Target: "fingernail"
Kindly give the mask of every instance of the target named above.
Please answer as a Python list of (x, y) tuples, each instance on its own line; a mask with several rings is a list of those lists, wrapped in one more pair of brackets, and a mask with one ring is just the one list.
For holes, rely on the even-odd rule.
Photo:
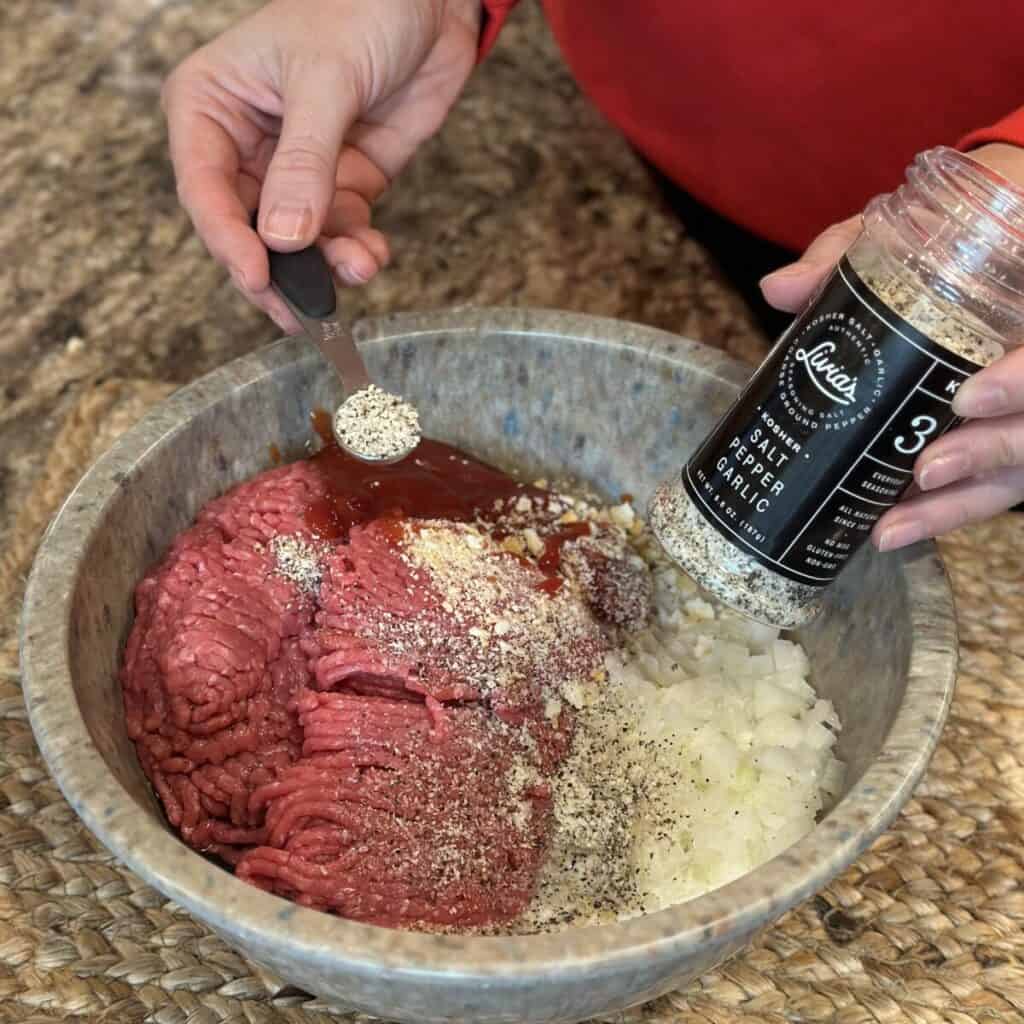
[(957, 415), (967, 417), (982, 417), (995, 415), (1006, 409), (1009, 403), (1009, 397), (1006, 388), (998, 384), (975, 383), (969, 380), (960, 388), (953, 401), (953, 410)]
[(912, 544), (924, 538), (926, 531), (922, 523), (912, 520), (907, 522), (894, 525), (887, 528), (882, 532), (877, 543), (877, 547), (880, 552), (892, 551)]
[(312, 218), (312, 212), (309, 206), (305, 204), (300, 205), (285, 203), (277, 203), (271, 209), (264, 222), (264, 234), (283, 240), (293, 241), (302, 238), (308, 232)]
[(229, 270), (231, 278), (238, 289), (244, 292), (249, 291), (245, 277), (241, 270), (235, 267), (230, 267)]
[(934, 489), (963, 478), (969, 474), (970, 464), (968, 456), (962, 452), (952, 452), (947, 454), (934, 457), (927, 461), (918, 472), (918, 483), (922, 490)]
[(368, 276), (363, 276), (347, 265), (343, 264), (337, 264), (335, 270), (340, 279), (351, 285), (359, 285), (367, 283), (371, 278)]

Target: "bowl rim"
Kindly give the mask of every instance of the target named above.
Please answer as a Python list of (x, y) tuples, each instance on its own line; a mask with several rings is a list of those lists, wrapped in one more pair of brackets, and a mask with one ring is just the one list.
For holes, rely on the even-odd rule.
[[(936, 746), (952, 697), (957, 665), (957, 634), (951, 588), (934, 543), (918, 544), (902, 555), (913, 631), (905, 695), (877, 759), (827, 817), (788, 850), (735, 881), (685, 903), (623, 922), (572, 929), (572, 943), (562, 933), (500, 937), (422, 934), (361, 924), (297, 905), (246, 884), (187, 847), (145, 813), (111, 773), (93, 743), (75, 697), (69, 662), (69, 611), (85, 551), (123, 477), (123, 471), (169, 440), (200, 410), (298, 360), (320, 358), (305, 340), (293, 338), (279, 341), (226, 364), (181, 389), (145, 415), (90, 467), (57, 513), (42, 540), (28, 582), (21, 621), (20, 650), (24, 696), (37, 745), (66, 799), (100, 841), (138, 876), (215, 929), (226, 930), (257, 953), (287, 945), (288, 953), (314, 965), (375, 977), (504, 981), (526, 986), (554, 973), (585, 971), (599, 961), (604, 969), (627, 970), (656, 959), (678, 958), (741, 933), (751, 933), (816, 892), (849, 866), (894, 819), (922, 776)], [(355, 332), (362, 346), (425, 334), (536, 334), (601, 345), (616, 344), (673, 365), (684, 354), (690, 367), (736, 389), (751, 371), (717, 350), (655, 328), (602, 317), (540, 309), (476, 308), (382, 316), (361, 321)]]

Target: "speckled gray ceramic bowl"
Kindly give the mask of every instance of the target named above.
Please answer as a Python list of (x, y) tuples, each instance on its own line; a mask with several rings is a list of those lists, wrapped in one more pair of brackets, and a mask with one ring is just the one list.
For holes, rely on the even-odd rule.
[[(862, 553), (843, 576), (822, 619), (803, 633), (818, 689), (835, 702), (844, 722), (839, 754), (850, 764), (847, 794), (802, 842), (748, 876), (688, 904), (626, 923), (547, 936), (496, 939), (424, 936), (359, 925), (293, 905), (248, 886), (184, 846), (169, 832), (126, 737), (115, 671), (130, 622), (132, 586), (207, 499), (269, 465), (269, 444), (298, 453), (308, 438), (308, 410), (332, 400), (334, 382), (315, 351), (302, 341), (285, 341), (225, 367), (177, 394), (143, 420), (91, 469), (64, 506), (43, 542), (30, 580), (23, 621), (24, 690), (35, 734), (53, 774), (76, 811), (104, 843), (136, 872), (252, 958), (297, 987), (371, 1013), (411, 1021), (572, 1021), (625, 1007), (686, 983), (739, 948), (764, 926), (835, 877), (892, 821), (926, 767), (946, 713), (955, 675), (955, 627), (949, 588), (933, 546), (919, 546), (902, 559)], [(674, 470), (726, 406), (745, 375), (742, 368), (712, 351), (655, 330), (581, 316), (523, 311), (477, 311), (381, 319), (362, 326), (361, 337), (371, 372), (418, 403), (426, 431), (508, 467), (584, 478), (611, 496), (627, 490), (644, 502), (658, 481)]]

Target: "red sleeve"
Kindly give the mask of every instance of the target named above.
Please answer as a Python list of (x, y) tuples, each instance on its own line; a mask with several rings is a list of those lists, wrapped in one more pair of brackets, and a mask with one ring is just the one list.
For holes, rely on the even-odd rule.
[(1024, 107), (1021, 107), (995, 123), (988, 127), (973, 131), (959, 141), (957, 148), (966, 150), (990, 143), (1004, 143), (1024, 147)]
[(478, 48), (478, 63), (484, 59), (490, 51), (496, 41), (502, 27), (518, 0), (483, 0), (483, 15), (480, 40)]

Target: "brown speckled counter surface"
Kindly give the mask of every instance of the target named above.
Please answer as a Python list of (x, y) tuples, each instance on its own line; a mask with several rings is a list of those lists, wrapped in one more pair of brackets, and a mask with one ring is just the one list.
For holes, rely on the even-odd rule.
[[(144, 410), (174, 387), (274, 337), (276, 329), (242, 301), (193, 236), (176, 203), (158, 104), (160, 79), (177, 60), (253, 5), (245, 0), (8, 0), (0, 9), (0, 655), (0, 1021), (327, 1021), (329, 1011), (297, 993), (283, 993), (153, 891), (116, 865), (79, 824), (42, 768), (21, 704), (14, 637), (23, 579), (42, 528), (87, 464)], [(788, 916), (746, 956), (705, 977), (692, 991), (667, 997), (636, 1016), (664, 1022), (823, 1022), (871, 1024), (1024, 1020), (1024, 583), (1024, 516), (961, 532), (944, 545), (962, 617), (963, 662), (957, 701), (931, 772), (895, 828), (825, 893)], [(663, 206), (630, 149), (579, 96), (531, 3), (518, 13), (439, 138), (430, 144), (381, 206), (380, 225), (391, 234), (395, 262), (369, 289), (347, 294), (353, 314), (474, 304), (549, 306), (627, 318), (671, 329), (753, 360), (765, 346), (741, 305)]]

